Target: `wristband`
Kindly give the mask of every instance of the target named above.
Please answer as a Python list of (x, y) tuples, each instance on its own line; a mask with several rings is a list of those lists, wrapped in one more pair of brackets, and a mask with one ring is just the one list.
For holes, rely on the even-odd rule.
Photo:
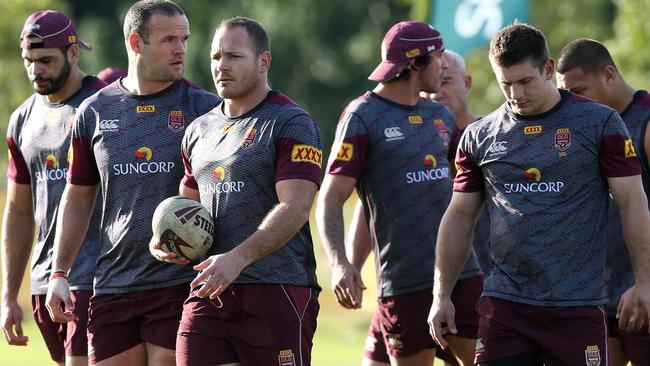
[(67, 280), (68, 278), (68, 277), (65, 271), (57, 271), (52, 273), (49, 279), (51, 280), (57, 278), (63, 278)]

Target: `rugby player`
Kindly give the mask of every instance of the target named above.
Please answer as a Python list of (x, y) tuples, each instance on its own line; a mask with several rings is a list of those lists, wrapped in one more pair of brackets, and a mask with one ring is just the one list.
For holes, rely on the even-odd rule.
[[(103, 198), (100, 232), (101, 250), (94, 279), (94, 295), (91, 299), (88, 329), (90, 363), (98, 365), (175, 365), (175, 339), (183, 303), (194, 275), (191, 266), (167, 266), (151, 256), (148, 247), (152, 234), (150, 224), (154, 210), (163, 199), (177, 194), (179, 182), (183, 175), (180, 145), (185, 128), (197, 117), (211, 110), (218, 102), (218, 97), (195, 86), (182, 79), (188, 40), (190, 33), (188, 20), (179, 6), (167, 0), (143, 0), (131, 5), (124, 20), (124, 37), (129, 61), (128, 74), (85, 101), (78, 109), (72, 133), (72, 151), (67, 183), (60, 206), (54, 252), (53, 269), (66, 273), (70, 267), (88, 226), (88, 218), (99, 189)], [(66, 322), (72, 319), (68, 285), (64, 278), (53, 278), (49, 283), (47, 304), (54, 321)], [(63, 301), (66, 310), (59, 309)]]
[[(452, 113), (442, 105), (419, 96), (420, 91), (430, 93), (439, 91), (447, 63), (443, 56), (443, 41), (439, 32), (424, 22), (407, 21), (393, 25), (382, 41), (382, 61), (368, 78), (379, 83), (372, 92), (367, 92), (349, 104), (341, 116), (316, 211), (316, 220), (332, 269), (332, 286), (339, 303), (346, 308), (359, 308), (363, 286), (355, 258), (352, 265), (346, 256), (343, 227), (343, 204), (355, 188), (363, 204), (377, 265), (378, 308), (373, 315), (365, 347), (363, 365), (389, 362), (394, 365), (432, 364), (435, 353), (435, 342), (428, 336), (427, 315), (432, 299), (434, 251), (438, 224), (451, 196), (451, 170), (449, 159), (456, 130)], [(459, 322), (466, 325), (459, 336), (454, 337), (453, 351), (465, 365), (472, 362), (478, 316), (473, 308), (481, 292), (482, 275), (474, 256), (467, 263), (456, 294), (467, 306), (462, 308)]]
[(467, 127), (461, 139), (456, 157), (458, 173), (454, 181), (454, 195), (442, 221), (438, 239), (434, 285), (434, 298), (429, 319), (432, 335), (443, 348), (447, 346), (446, 337), (457, 332), (451, 293), (454, 284), (472, 247), (470, 234), (485, 200), (490, 214), (490, 252), (494, 263), (485, 280), (483, 295), (478, 304), (480, 318), (475, 362), (479, 365), (557, 365), (606, 364), (607, 354), (605, 259), (605, 223), (609, 188), (616, 199), (624, 224), (625, 237), (633, 259), (637, 283), (623, 296), (619, 321), (623, 329), (637, 329), (647, 322), (647, 310), (650, 306), (649, 269), (650, 217), (639, 174), (641, 170), (635, 154), (628, 148), (631, 141), (624, 124), (614, 110), (568, 91), (558, 90), (552, 82), (556, 62), (550, 58), (544, 33), (526, 24), (516, 23), (503, 28), (491, 39), (489, 59), (506, 101), (500, 108)]
[[(578, 39), (566, 45), (559, 54), (556, 76), (559, 88), (567, 89), (613, 108), (619, 113), (631, 136), (633, 145), (628, 148), (634, 149), (641, 163), (641, 176), (646, 198), (650, 196), (650, 169), (647, 152), (650, 145), (650, 132), (647, 128), (650, 117), (650, 96), (645, 90), (636, 90), (624, 80), (606, 47), (598, 41), (589, 39)], [(610, 201), (608, 212), (607, 241), (608, 289), (609, 300), (608, 307), (608, 350), (611, 366), (625, 366), (629, 360), (635, 365), (650, 365), (650, 334), (646, 328), (631, 334), (619, 329), (616, 313), (621, 296), (634, 282), (634, 275), (630, 258), (624, 239), (620, 216), (615, 202)]]
[(216, 234), (207, 259), (194, 267), (199, 273), (191, 284), (193, 289), (184, 306), (177, 341), (177, 365), (309, 365), (319, 305), (313, 246), (308, 223), (310, 210), (320, 181), (322, 153), (318, 127), (308, 113), (283, 94), (269, 87), (268, 74), (272, 59), (268, 36), (262, 25), (252, 19), (236, 17), (222, 21), (215, 33), (211, 50), (211, 68), (216, 89), (224, 101), (207, 114), (195, 121), (186, 131), (182, 146), (185, 174), (180, 187), (181, 194), (201, 201), (213, 214)]
[[(100, 214), (98, 209), (89, 214), (93, 227), (85, 236), (81, 250), (69, 274), (52, 271), (52, 250), (55, 232), (57, 207), (65, 186), (65, 175), (67, 170), (71, 123), (79, 103), (107, 84), (93, 76), (87, 75), (79, 68), (80, 49), (90, 49), (89, 45), (78, 37), (74, 23), (63, 13), (51, 10), (34, 12), (27, 18), (20, 37), (20, 45), (27, 75), (35, 91), (12, 115), (8, 126), (7, 141), (9, 156), (7, 195), (2, 228), (2, 259), (3, 271), (1, 317), (5, 337), (9, 345), (27, 345), (28, 341), (22, 330), (23, 311), (16, 300), (33, 243), (35, 226), (39, 229), (37, 243), (32, 257), (31, 274), (32, 312), (53, 361), (60, 365), (87, 365), (87, 345), (86, 330), (88, 301), (92, 293), (92, 279), (99, 250), (98, 229)], [(73, 320), (67, 325), (52, 322), (45, 306), (48, 278), (66, 275), (70, 278), (71, 300), (75, 307)]]

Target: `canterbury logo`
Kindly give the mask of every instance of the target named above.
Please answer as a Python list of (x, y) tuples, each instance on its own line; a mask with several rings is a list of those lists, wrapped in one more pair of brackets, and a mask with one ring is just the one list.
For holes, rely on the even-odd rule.
[(386, 138), (386, 141), (400, 140), (405, 138), (399, 127), (389, 127), (384, 130), (384, 134)]
[(112, 120), (101, 120), (100, 125), (100, 130), (103, 131), (116, 131), (119, 129), (119, 125), (117, 123), (120, 121), (116, 119)]
[(487, 151), (488, 153), (495, 154), (503, 154), (507, 152), (507, 142), (505, 141), (501, 141), (499, 142), (495, 142), (491, 144)]
[(179, 219), (182, 224), (184, 224), (191, 220), (201, 209), (201, 207), (189, 207), (185, 208), (175, 212), (175, 216)]

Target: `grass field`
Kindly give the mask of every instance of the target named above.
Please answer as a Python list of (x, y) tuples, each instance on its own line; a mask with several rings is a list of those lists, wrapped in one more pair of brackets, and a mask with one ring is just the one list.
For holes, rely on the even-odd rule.
[[(373, 261), (370, 257), (363, 271), (364, 279), (368, 288), (364, 295), (363, 309), (357, 310), (346, 310), (338, 305), (333, 294), (330, 290), (330, 272), (328, 263), (316, 232), (316, 227), (312, 218), (311, 226), (315, 242), (315, 251), (317, 258), (319, 283), (324, 288), (319, 298), (321, 306), (312, 354), (313, 359), (312, 366), (354, 366), (360, 364), (363, 346), (368, 327), (370, 316), (375, 307), (375, 287)], [(29, 347), (18, 347), (8, 346), (4, 340), (0, 339), (0, 366), (39, 366), (51, 364), (48, 352), (32, 317), (28, 286), (29, 281), (26, 273), (20, 295), (20, 300), (25, 314), (24, 333), (29, 336)], [(349, 202), (346, 206), (346, 222), (348, 222), (353, 205)], [(0, 192), (0, 212), (4, 206), (4, 188)], [(443, 365), (436, 362), (436, 366)]]

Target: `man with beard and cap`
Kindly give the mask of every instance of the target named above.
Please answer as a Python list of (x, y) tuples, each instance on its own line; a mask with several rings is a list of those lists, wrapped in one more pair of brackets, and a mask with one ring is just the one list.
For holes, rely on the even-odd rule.
[[(343, 224), (343, 205), (355, 188), (361, 199), (377, 266), (378, 309), (373, 315), (365, 348), (363, 365), (372, 365), (389, 362), (393, 365), (432, 365), (435, 353), (435, 343), (429, 334), (426, 322), (432, 295), (436, 237), (441, 217), (451, 198), (451, 167), (449, 162), (456, 130), (453, 114), (441, 104), (420, 97), (419, 92), (433, 93), (439, 90), (447, 64), (443, 56), (443, 41), (439, 32), (425, 22), (405, 21), (393, 26), (384, 37), (382, 44), (382, 62), (368, 78), (379, 83), (373, 90), (350, 102), (341, 116), (316, 210), (316, 219), (332, 270), (332, 286), (341, 306), (351, 309), (360, 307), (361, 294), (364, 288), (358, 269), (346, 257)], [(472, 364), (478, 317), (473, 307), (481, 292), (482, 274), (474, 257), (467, 262), (462, 278), (457, 285), (458, 303), (466, 302), (467, 306), (459, 305), (459, 322), (465, 325), (457, 336), (451, 337), (452, 349), (463, 364)]]
[(80, 103), (106, 85), (102, 80), (85, 74), (79, 67), (80, 49), (90, 49), (89, 45), (77, 37), (74, 23), (63, 13), (51, 10), (37, 11), (29, 16), (21, 33), (20, 42), (25, 69), (36, 93), (29, 97), (11, 116), (7, 134), (9, 157), (7, 195), (2, 228), (2, 328), (9, 345), (27, 345), (28, 339), (22, 328), (23, 313), (17, 301), (17, 297), (33, 241), (35, 226), (39, 228), (37, 241), (32, 258), (31, 274), (32, 311), (52, 359), (59, 365), (87, 365), (87, 345), (86, 328), (89, 298), (92, 294), (92, 279), (99, 250), (98, 226), (101, 212), (97, 209), (90, 213), (91, 228), (85, 236), (80, 253), (67, 276), (71, 290), (71, 300), (74, 305), (73, 320), (67, 324), (52, 323), (45, 306), (48, 278), (59, 275), (52, 273), (52, 251), (58, 206), (65, 186), (65, 176), (67, 169), (71, 122)]

